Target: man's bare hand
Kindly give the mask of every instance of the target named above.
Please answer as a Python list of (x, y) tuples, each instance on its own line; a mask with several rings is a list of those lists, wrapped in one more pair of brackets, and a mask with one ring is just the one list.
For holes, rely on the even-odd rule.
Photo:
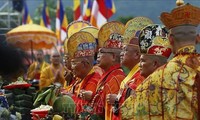
[(107, 94), (106, 99), (106, 100), (108, 103), (109, 104), (113, 105), (117, 97), (117, 94)]
[(64, 77), (67, 82), (68, 83), (69, 83), (73, 80), (73, 76), (72, 72), (68, 70), (69, 71), (65, 71)]
[(80, 95), (79, 93), (80, 98), (85, 100), (89, 101), (93, 98), (92, 97), (93, 92), (92, 91), (80, 90)]
[(59, 80), (61, 77), (61, 75), (59, 71), (56, 72), (55, 81), (53, 82), (59, 82)]

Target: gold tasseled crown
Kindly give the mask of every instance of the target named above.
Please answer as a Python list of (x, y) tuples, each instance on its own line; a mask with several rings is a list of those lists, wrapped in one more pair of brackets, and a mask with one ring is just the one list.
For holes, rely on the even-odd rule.
[(83, 29), (82, 28), (87, 26), (91, 26), (91, 24), (89, 22), (81, 20), (80, 21), (78, 20), (76, 21), (74, 21), (70, 23), (67, 27), (67, 38), (68, 38), (75, 33), (79, 31), (81, 30), (79, 29)]
[(68, 41), (68, 38), (66, 38), (64, 42), (63, 49), (64, 47), (64, 52), (65, 54), (68, 53), (67, 45)]
[(98, 43), (99, 43), (98, 40), (98, 35), (99, 29), (93, 26), (88, 26), (83, 28), (79, 31), (83, 31), (91, 33), (94, 37), (96, 41), (96, 51), (94, 52), (97, 52), (99, 48)]
[(77, 32), (70, 36), (70, 38), (68, 40), (67, 44), (68, 54), (70, 58), (76, 58), (83, 57), (94, 56), (94, 53), (96, 48), (96, 44), (94, 36), (88, 32), (80, 31), (78, 32)]
[(89, 32), (90, 33), (97, 39), (98, 39), (98, 35), (99, 29), (93, 26), (85, 26), (87, 27), (83, 27), (83, 28), (79, 30), (82, 31)]
[(184, 5), (182, 5), (183, 3), (183, 1), (180, 1), (180, 0), (176, 2), (178, 7), (174, 8), (171, 12), (172, 13), (163, 12), (160, 17), (160, 19), (167, 28), (170, 29), (177, 26), (185, 25), (189, 25), (198, 26), (199, 23), (200, 25), (200, 8), (192, 5), (188, 3)]
[(109, 48), (114, 49), (112, 48), (117, 49), (122, 49), (123, 36), (125, 29), (125, 25), (123, 23), (116, 21), (110, 21), (112, 22), (108, 22), (103, 25), (100, 29), (98, 33), (98, 37), (99, 47)]
[(128, 21), (125, 26), (125, 31), (123, 36), (124, 36), (123, 44), (137, 45), (137, 47), (139, 43), (138, 41), (138, 37), (141, 30), (142, 29), (146, 26), (152, 24), (153, 24), (152, 20), (146, 17), (144, 17), (138, 16), (140, 17), (136, 17)]

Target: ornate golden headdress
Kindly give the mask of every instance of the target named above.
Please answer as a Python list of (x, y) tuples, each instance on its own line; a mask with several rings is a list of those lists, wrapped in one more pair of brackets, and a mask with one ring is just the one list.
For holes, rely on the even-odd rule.
[(74, 21), (70, 23), (67, 27), (67, 37), (64, 42), (64, 47), (63, 45), (64, 49), (64, 53), (67, 54), (68, 53), (68, 49), (67, 46), (69, 37), (75, 33), (79, 31), (81, 31), (79, 30), (87, 26), (91, 26), (91, 24), (89, 22), (85, 21), (81, 21), (83, 20), (79, 21)]
[(169, 40), (167, 36), (168, 36), (168, 32), (166, 28), (162, 25), (154, 24), (147, 26), (140, 32), (139, 39), (139, 44), (140, 50), (142, 54), (148, 54), (164, 56), (168, 58), (170, 56), (172, 49), (171, 51), (171, 46)]
[(64, 47), (64, 52), (65, 54), (68, 53), (67, 45), (68, 41), (68, 38), (66, 38), (64, 42), (63, 49)]
[(108, 22), (103, 25), (100, 29), (98, 35), (99, 47), (110, 48), (115, 48), (120, 49), (122, 48), (122, 44), (123, 36), (122, 36), (124, 33), (125, 27), (123, 23), (115, 21), (111, 21), (113, 22)]
[(138, 45), (139, 43), (137, 37), (138, 39), (139, 34), (141, 29), (150, 24), (153, 24), (152, 20), (148, 19), (150, 18), (144, 17), (136, 17), (132, 19), (127, 22), (125, 26), (124, 38), (123, 43), (125, 44), (129, 44)]
[(79, 29), (83, 29), (82, 28), (87, 26), (91, 26), (91, 24), (89, 22), (85, 21), (81, 21), (83, 20), (79, 21), (74, 21), (69, 24), (67, 28), (67, 38), (68, 38), (75, 33), (81, 30)]
[(67, 46), (68, 52), (70, 58), (76, 58), (90, 56), (94, 56), (94, 52), (96, 48), (96, 44), (95, 39), (92, 34), (88, 33), (90, 32), (79, 31), (79, 32), (74, 33), (68, 40)]
[(97, 27), (92, 26), (89, 26), (85, 27), (79, 30), (82, 31), (83, 31), (91, 33), (96, 39), (98, 38), (98, 34), (99, 30)]
[(170, 29), (177, 26), (186, 25), (191, 25), (198, 26), (196, 25), (200, 24), (200, 8), (194, 6), (189, 4), (190, 3), (188, 3), (184, 5), (183, 4), (182, 6), (183, 2), (184, 1), (181, 0), (177, 1), (177, 5), (181, 5), (179, 7), (175, 8), (170, 12), (172, 13), (163, 12), (160, 17), (161, 20), (165, 26), (169, 29)]
[(96, 27), (92, 26), (88, 26), (83, 28), (79, 31), (83, 31), (91, 33), (95, 38), (96, 42), (96, 51), (97, 53), (99, 47), (98, 44), (99, 46), (98, 39), (98, 35), (99, 29)]

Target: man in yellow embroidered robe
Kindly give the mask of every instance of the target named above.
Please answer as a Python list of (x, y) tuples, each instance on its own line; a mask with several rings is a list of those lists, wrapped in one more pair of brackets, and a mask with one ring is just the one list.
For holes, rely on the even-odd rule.
[[(200, 106), (199, 100), (200, 96), (199, 89), (200, 85), (199, 81), (200, 63), (200, 55), (195, 53), (195, 40), (197, 35), (196, 31), (196, 27), (200, 22), (199, 16), (200, 12), (200, 9), (189, 4), (187, 4), (176, 8), (170, 13), (165, 13), (161, 14), (161, 20), (166, 26), (170, 31), (170, 36), (169, 38), (175, 55), (173, 59), (168, 63), (157, 70), (146, 79), (135, 91), (135, 95), (128, 98), (129, 102), (125, 103), (123, 108), (122, 119), (127, 119), (142, 120), (140, 119), (149, 120), (175, 120), (179, 119), (190, 120), (200, 119), (200, 109), (198, 109)], [(182, 17), (178, 16), (178, 14), (183, 15)], [(133, 108), (129, 110), (131, 105)], [(128, 108), (129, 112), (125, 112)], [(130, 118), (126, 117), (128, 116), (133, 116)], [(169, 19), (174, 20), (169, 22)]]

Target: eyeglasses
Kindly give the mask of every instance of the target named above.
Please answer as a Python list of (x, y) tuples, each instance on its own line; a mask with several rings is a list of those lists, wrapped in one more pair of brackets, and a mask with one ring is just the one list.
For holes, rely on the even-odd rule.
[(51, 57), (55, 58), (59, 58), (61, 56), (59, 55), (54, 55)]
[(97, 53), (99, 54), (103, 54), (108, 53), (109, 54), (113, 54), (113, 52), (105, 51), (101, 50)]
[(113, 54), (113, 52), (98, 52), (102, 54), (105, 53)]
[(83, 63), (80, 61), (71, 61), (71, 65), (74, 66), (75, 66), (80, 63)]

